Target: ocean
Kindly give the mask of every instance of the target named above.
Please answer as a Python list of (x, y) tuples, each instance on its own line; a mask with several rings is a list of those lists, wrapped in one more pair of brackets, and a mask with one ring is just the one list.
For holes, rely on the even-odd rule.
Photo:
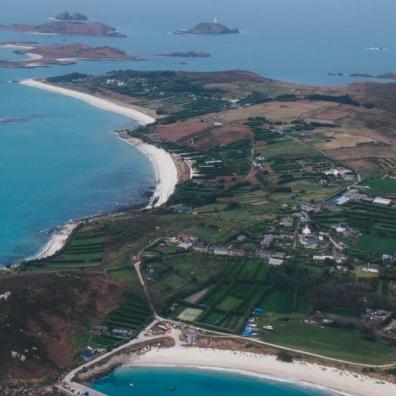
[[(145, 69), (204, 70), (247, 69), (272, 78), (307, 84), (339, 85), (354, 81), (348, 74), (355, 72), (377, 74), (393, 71), (396, 64), (396, 48), (392, 48), (396, 27), (393, 20), (396, 3), (391, 0), (334, 0), (330, 1), (304, 0), (247, 0), (243, 2), (236, 0), (167, 0), (112, 0), (70, 0), (59, 2), (47, 0), (1, 0), (0, 23), (40, 23), (65, 10), (82, 12), (92, 19), (108, 23), (127, 35), (126, 39), (116, 38), (36, 35), (0, 31), (0, 42), (12, 40), (32, 40), (44, 44), (79, 42), (115, 46), (146, 58), (141, 62), (102, 61), (98, 62), (80, 62), (76, 65), (26, 70), (0, 68), (0, 265), (10, 264), (37, 253), (48, 240), (52, 231), (69, 220), (110, 211), (129, 205), (147, 202), (147, 193), (154, 185), (154, 177), (150, 162), (137, 150), (120, 142), (113, 133), (114, 129), (134, 125), (131, 120), (93, 108), (76, 100), (17, 85), (10, 80), (56, 75), (74, 71), (96, 73), (125, 68)], [(198, 22), (215, 18), (231, 27), (238, 26), (243, 34), (221, 36), (171, 35), (173, 31), (192, 26)], [(166, 58), (159, 55), (169, 51), (209, 51), (211, 58), (189, 59)], [(9, 49), (0, 47), (0, 59), (21, 59)], [(334, 78), (328, 73), (344, 73)], [(381, 46), (381, 51), (369, 50)]]
[(111, 374), (96, 381), (91, 384), (92, 388), (111, 396), (128, 396), (133, 395), (156, 396), (161, 395), (204, 396), (239, 396), (243, 395), (256, 396), (328, 396), (338, 394), (329, 390), (320, 389), (298, 383), (284, 382), (239, 374), (199, 369), (188, 369), (161, 367), (137, 367), (133, 368), (121, 368), (116, 370)]

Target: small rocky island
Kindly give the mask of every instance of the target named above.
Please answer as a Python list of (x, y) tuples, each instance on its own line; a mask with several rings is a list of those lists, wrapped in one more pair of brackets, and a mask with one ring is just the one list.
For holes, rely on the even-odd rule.
[(178, 31), (175, 32), (175, 34), (192, 34), (211, 35), (234, 34), (240, 33), (239, 28), (230, 28), (220, 23), (216, 19), (212, 22), (206, 22), (200, 23), (193, 27), (192, 28)]
[(175, 51), (177, 52), (172, 52), (160, 54), (159, 56), (167, 57), (186, 58), (206, 58), (211, 56), (208, 52), (200, 51)]
[(64, 20), (56, 20), (37, 25), (29, 24), (10, 24), (0, 25), (0, 30), (8, 30), (27, 33), (53, 34), (74, 35), (101, 36), (112, 37), (127, 37), (123, 34), (117, 32), (115, 28), (100, 22), (88, 21)]
[(87, 16), (80, 13), (76, 12), (72, 14), (66, 11), (66, 12), (61, 13), (55, 17), (56, 20), (65, 21), (88, 21), (88, 17)]
[(118, 60), (141, 60), (136, 56), (127, 54), (126, 52), (116, 48), (105, 46), (94, 47), (86, 44), (77, 43), (62, 45), (42, 46), (29, 41), (27, 45), (26, 42), (19, 43), (15, 42), (5, 42), (3, 47), (13, 48), (15, 53), (22, 55), (26, 55), (28, 59), (20, 61), (14, 61), (0, 60), (0, 68), (30, 68), (41, 67), (51, 65), (68, 65), (73, 64), (78, 60), (103, 60), (107, 59)]

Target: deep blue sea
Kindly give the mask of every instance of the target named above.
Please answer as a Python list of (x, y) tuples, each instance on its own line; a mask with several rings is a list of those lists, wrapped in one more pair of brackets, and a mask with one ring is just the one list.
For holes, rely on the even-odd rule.
[(297, 396), (325, 396), (336, 395), (335, 392), (322, 390), (307, 386), (272, 380), (266, 380), (256, 377), (219, 371), (213, 371), (197, 369), (166, 368), (158, 367), (152, 368), (137, 367), (133, 368), (121, 368), (116, 370), (111, 374), (93, 383), (91, 387), (110, 396), (128, 396), (132, 395), (147, 396), (221, 396)]
[[(396, 1), (391, 0), (267, 0), (83, 0), (0, 0), (0, 23), (40, 23), (64, 10), (83, 12), (93, 19), (105, 22), (127, 34), (128, 38), (81, 37), (37, 35), (0, 31), (0, 42), (11, 40), (31, 40), (46, 44), (74, 42), (115, 46), (144, 57), (145, 62), (81, 62), (77, 65), (28, 70), (0, 70), (0, 266), (35, 254), (49, 238), (50, 231), (71, 219), (110, 211), (126, 205), (145, 202), (145, 193), (154, 185), (154, 177), (149, 161), (135, 149), (120, 142), (113, 133), (113, 129), (133, 125), (131, 120), (93, 108), (76, 100), (17, 85), (8, 81), (26, 78), (42, 77), (76, 71), (95, 73), (121, 68), (199, 70), (247, 69), (272, 78), (302, 83), (336, 85), (352, 81), (349, 77), (329, 77), (328, 72), (365, 72), (377, 74), (396, 70), (395, 22)], [(215, 17), (230, 27), (237, 26), (244, 33), (239, 35), (215, 36), (173, 35), (169, 33)], [(203, 50), (212, 54), (210, 58), (184, 60), (156, 56), (161, 53), (185, 50)], [(0, 46), (0, 59), (23, 58)], [(384, 47), (383, 51), (373, 51), (371, 47)]]

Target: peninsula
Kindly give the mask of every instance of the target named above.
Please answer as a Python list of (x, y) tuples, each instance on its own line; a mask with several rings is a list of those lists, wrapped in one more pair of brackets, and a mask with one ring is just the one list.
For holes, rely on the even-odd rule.
[(56, 21), (52, 21), (37, 25), (29, 24), (6, 24), (0, 25), (0, 30), (8, 30), (27, 33), (48, 34), (71, 35), (105, 36), (110, 37), (126, 37), (124, 34), (117, 32), (115, 28), (100, 22), (91, 21), (81, 22), (66, 20), (58, 20)]
[(189, 34), (212, 35), (234, 34), (241, 33), (237, 28), (230, 28), (220, 23), (216, 19), (212, 22), (206, 22), (200, 23), (193, 27), (189, 29), (181, 30), (175, 32), (175, 34)]

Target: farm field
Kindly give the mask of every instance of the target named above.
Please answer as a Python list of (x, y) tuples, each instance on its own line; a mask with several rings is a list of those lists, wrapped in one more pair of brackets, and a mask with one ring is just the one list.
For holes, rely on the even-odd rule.
[(374, 194), (385, 194), (389, 195), (396, 196), (396, 180), (390, 179), (382, 179), (379, 178), (375, 179), (371, 179), (363, 183), (366, 185), (371, 188), (370, 189), (369, 191)]
[(396, 246), (395, 237), (386, 237), (378, 235), (362, 234), (359, 238), (356, 246), (359, 250), (367, 252), (375, 252), (389, 254), (394, 253)]
[(61, 251), (48, 259), (40, 260), (29, 263), (29, 268), (37, 270), (71, 270), (95, 267), (101, 265), (103, 261), (104, 247), (104, 235), (100, 233), (94, 233), (78, 231), (71, 239)]
[(119, 267), (117, 268), (112, 268), (107, 270), (107, 275), (111, 278), (124, 283), (130, 286), (132, 286), (139, 285), (137, 273), (133, 267)]
[(267, 332), (260, 337), (267, 342), (280, 344), (287, 347), (299, 349), (310, 352), (324, 355), (333, 358), (368, 364), (383, 364), (391, 362), (393, 358), (394, 349), (381, 343), (368, 340), (362, 334), (355, 330), (324, 327), (316, 325), (307, 324), (296, 321), (287, 321), (277, 320), (270, 323), (274, 326), (274, 332)]
[(396, 236), (396, 209), (388, 207), (384, 207), (373, 205), (369, 203), (350, 203), (345, 206), (344, 215), (347, 223), (352, 227), (358, 228), (364, 233), (383, 237), (392, 238)]
[(164, 257), (159, 256), (144, 261), (145, 274), (150, 283), (150, 287), (154, 300), (158, 303), (162, 304), (177, 295), (182, 299), (204, 287), (213, 280), (217, 279), (221, 272), (224, 264), (224, 259), (196, 254), (195, 255), (183, 254)]
[(146, 302), (139, 298), (131, 295), (128, 295), (118, 309), (111, 312), (101, 325), (108, 327), (110, 334), (97, 335), (92, 338), (91, 345), (95, 347), (101, 347), (105, 348), (114, 347), (125, 342), (125, 339), (115, 336), (110, 332), (114, 329), (128, 330), (132, 332), (132, 338), (138, 334), (140, 330), (152, 320), (152, 313)]

